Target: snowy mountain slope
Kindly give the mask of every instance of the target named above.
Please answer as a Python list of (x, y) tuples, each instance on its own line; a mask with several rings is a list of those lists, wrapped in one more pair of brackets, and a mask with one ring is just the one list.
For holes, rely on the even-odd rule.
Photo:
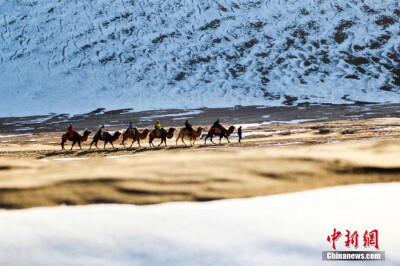
[(303, 102), (318, 103), (343, 103), (356, 101), (377, 102), (400, 102), (400, 80), (400, 6), (398, 0), (378, 1), (338, 1), (306, 0), (302, 1), (258, 0), (191, 1), (185, 0), (126, 0), (60, 1), (43, 0), (39, 1), (0, 1), (0, 116), (41, 114), (51, 112), (76, 113), (90, 111), (98, 107), (113, 109), (131, 107), (138, 111), (161, 108), (188, 108), (259, 104), (276, 105), (289, 105)]

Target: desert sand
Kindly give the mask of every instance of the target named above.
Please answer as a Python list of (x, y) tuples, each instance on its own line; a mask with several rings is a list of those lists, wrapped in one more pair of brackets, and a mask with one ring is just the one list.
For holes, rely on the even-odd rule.
[[(377, 119), (331, 121), (288, 124), (251, 124), (243, 125), (244, 137), (240, 145), (237, 141), (236, 135), (231, 136), (231, 144), (223, 140), (221, 144), (214, 145), (209, 142), (204, 146), (204, 140), (198, 140), (194, 147), (184, 146), (181, 142), (175, 147), (175, 139), (167, 140), (168, 147), (149, 148), (147, 141), (143, 141), (141, 149), (135, 143), (132, 149), (124, 149), (119, 140), (115, 143), (116, 149), (88, 149), (92, 134), (81, 150), (75, 147), (73, 151), (61, 151), (59, 144), (62, 132), (49, 132), (19, 135), (2, 135), (0, 139), (0, 207), (8, 209), (26, 208), (39, 206), (78, 205), (101, 203), (126, 203), (143, 205), (174, 201), (205, 201), (230, 198), (240, 198), (298, 191), (322, 187), (361, 183), (386, 182), (400, 181), (400, 118), (379, 118)], [(70, 149), (70, 141), (65, 148)]]

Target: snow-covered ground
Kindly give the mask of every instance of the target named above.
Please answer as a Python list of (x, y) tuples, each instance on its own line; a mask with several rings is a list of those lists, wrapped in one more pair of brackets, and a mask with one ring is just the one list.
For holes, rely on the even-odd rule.
[[(333, 233), (334, 228), (343, 232), (347, 229), (351, 231), (357, 230), (361, 236), (359, 250), (366, 250), (362, 245), (362, 237), (364, 230), (379, 229), (379, 249), (386, 252), (386, 260), (384, 265), (400, 265), (400, 216), (397, 205), (400, 200), (400, 183), (388, 183), (386, 184), (369, 184), (327, 188), (303, 192), (255, 198), (226, 200), (203, 203), (181, 202), (139, 207), (130, 205), (94, 205), (90, 206), (41, 208), (11, 211), (0, 211), (0, 265), (7, 265), (321, 265), (321, 251), (331, 250), (331, 244), (327, 242), (327, 236)], [(337, 250), (344, 250), (344, 235), (337, 243)], [(353, 261), (350, 265), (360, 265)], [(374, 262), (373, 265), (383, 264)], [(331, 265), (336, 263), (326, 262)]]
[(32, 136), (32, 134), (10, 134), (8, 135), (0, 135), (0, 138), (12, 138), (19, 137)]
[(377, 1), (317, 0), (219, 0), (190, 1), (138, 0), (55, 1), (51, 0), (26, 1), (0, 1), (0, 116), (16, 116), (55, 113), (82, 114), (101, 107), (109, 109), (132, 108), (136, 111), (166, 108), (230, 107), (236, 105), (289, 105), (303, 102), (320, 103), (347, 103), (356, 101), (375, 102), (399, 102), (400, 73), (398, 72), (400, 35), (400, 9), (398, 0)]

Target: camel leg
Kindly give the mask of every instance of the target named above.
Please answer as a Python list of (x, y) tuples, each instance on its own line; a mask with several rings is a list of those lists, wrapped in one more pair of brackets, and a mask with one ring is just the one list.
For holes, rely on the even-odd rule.
[(140, 140), (140, 139), (139, 137), (137, 141), (139, 146), (140, 147), (141, 147)]
[(110, 143), (113, 149), (115, 149), (114, 145), (113, 147), (113, 142), (111, 140)]
[(134, 144), (135, 140), (133, 139), (131, 144), (129, 148), (132, 148), (133, 144)]
[(89, 149), (91, 149), (92, 145), (95, 144), (95, 147), (98, 148), (97, 145), (97, 140), (95, 139), (94, 138), (90, 145)]
[(176, 147), (178, 144), (177, 143), (180, 137), (179, 134), (176, 140)]
[(64, 145), (65, 142), (62, 141), (61, 144), (62, 150), (65, 150)]
[(161, 141), (159, 145), (157, 146), (160, 147), (162, 145), (163, 141), (163, 139), (161, 139)]
[(122, 146), (123, 144), (124, 148), (126, 148), (125, 143), (125, 139), (122, 140)]
[(76, 143), (75, 139), (72, 144), (71, 149), (71, 151)]
[(225, 135), (226, 140), (227, 138), (228, 143), (230, 143), (228, 136)]
[(78, 143), (80, 150), (82, 150), (81, 143), (80, 139), (79, 141), (78, 139)]
[(184, 138), (182, 136), (182, 142), (183, 142), (185, 146), (187, 146), (185, 142), (184, 143)]
[(104, 150), (106, 148), (106, 144), (109, 142), (106, 140), (104, 142)]
[[(96, 144), (98, 144), (98, 140), (93, 140), (92, 144), (91, 145), (94, 143), (96, 148), (99, 149), (98, 145)], [(91, 146), (90, 145), (90, 147), (91, 147)]]
[(213, 135), (212, 137), (211, 135), (210, 140), (213, 144), (217, 144), (214, 142), (213, 142), (212, 138), (213, 140)]

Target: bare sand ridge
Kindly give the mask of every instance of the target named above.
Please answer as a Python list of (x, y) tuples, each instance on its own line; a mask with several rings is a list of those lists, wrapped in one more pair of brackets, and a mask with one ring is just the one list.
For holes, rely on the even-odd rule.
[[(66, 204), (75, 205), (99, 203), (117, 203), (150, 204), (172, 201), (204, 201), (228, 198), (247, 197), (297, 191), (327, 186), (360, 183), (400, 181), (400, 141), (397, 140), (400, 135), (400, 118), (381, 118), (367, 120), (318, 122), (290, 124), (253, 124), (244, 126), (245, 137), (240, 145), (233, 135), (230, 144), (223, 141), (221, 145), (204, 144), (200, 139), (195, 147), (175, 146), (175, 139), (168, 140), (168, 148), (149, 148), (146, 140), (142, 144), (142, 148), (123, 149), (118, 140), (115, 150), (88, 150), (88, 143), (82, 146), (85, 150), (61, 151), (59, 144), (62, 132), (51, 132), (17, 136), (7, 136), (3, 134), (0, 140), (0, 207), (9, 209)], [(70, 149), (70, 141), (65, 148)]]

